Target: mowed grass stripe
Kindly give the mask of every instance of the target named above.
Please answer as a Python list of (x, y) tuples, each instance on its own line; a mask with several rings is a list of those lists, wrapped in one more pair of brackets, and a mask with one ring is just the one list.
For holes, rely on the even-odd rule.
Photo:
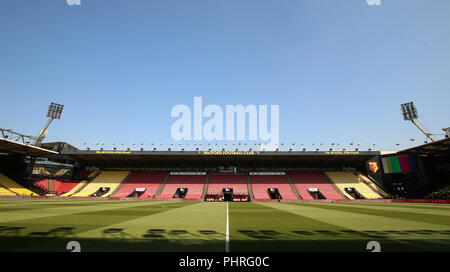
[[(283, 210), (289, 206), (279, 203), (230, 203), (230, 248), (231, 252), (250, 251), (303, 251), (310, 252), (329, 251), (333, 252), (344, 251), (365, 251), (365, 246), (368, 241), (373, 240), (373, 236), (362, 232), (351, 231), (351, 229), (320, 220)], [(387, 241), (386, 243), (391, 248), (398, 249), (404, 246), (395, 242)]]
[(40, 232), (44, 233), (50, 231), (55, 228), (68, 227), (73, 228), (72, 232), (76, 234), (100, 227), (107, 226), (121, 222), (141, 217), (146, 216), (191, 204), (187, 202), (182, 204), (174, 202), (170, 203), (160, 203), (156, 202), (142, 203), (131, 203), (123, 202), (122, 205), (117, 205), (111, 207), (100, 209), (95, 205), (90, 206), (91, 209), (85, 209), (81, 212), (74, 213), (70, 212), (66, 214), (55, 215), (29, 219), (23, 220), (19, 220), (7, 222), (8, 226), (25, 226), (24, 232), (29, 234), (30, 231), (35, 232)]
[[(0, 212), (17, 211), (17, 212), (31, 210), (50, 208), (68, 207), (81, 206), (87, 206), (91, 205), (96, 202), (88, 201), (80, 201), (76, 202), (72, 201), (61, 201), (57, 200), (53, 201), (39, 201), (34, 200), (34, 201), (12, 202), (10, 203), (0, 202)], [(112, 202), (107, 204), (113, 204)]]
[(323, 209), (353, 213), (366, 215), (373, 216), (404, 220), (427, 223), (428, 224), (441, 225), (449, 227), (450, 225), (450, 217), (432, 214), (409, 212), (401, 211), (396, 208), (386, 209), (375, 209), (356, 207), (346, 205), (323, 203), (308, 203), (307, 206), (312, 207)]
[[(244, 239), (242, 240), (255, 239), (263, 239), (273, 233), (275, 235), (283, 235), (283, 238), (290, 238), (295, 239), (296, 235), (289, 232), (292, 231), (323, 230), (345, 230), (346, 228), (342, 227), (322, 221), (303, 216), (299, 214), (294, 214), (264, 203), (230, 203), (229, 210), (231, 234), (232, 240)], [(282, 230), (286, 231), (283, 233), (277, 233)], [(264, 231), (260, 233), (259, 231)]]
[(427, 209), (431, 210), (450, 211), (450, 204), (443, 204), (423, 203), (387, 203), (377, 202), (379, 203), (371, 202), (356, 202), (354, 203), (345, 203), (348, 204), (371, 205), (376, 205), (389, 207), (412, 208)]
[[(369, 203), (371, 204), (363, 203), (327, 203), (327, 205), (335, 206), (340, 207), (349, 207), (366, 209), (385, 210), (391, 210), (395, 209), (396, 211), (412, 213), (425, 214), (429, 215), (446, 216), (450, 216), (450, 210), (440, 210), (424, 208), (412, 207), (406, 207), (390, 206), (380, 205), (377, 203)], [(319, 204), (324, 204), (322, 203), (316, 203)]]
[[(225, 251), (226, 213), (226, 203), (208, 203), (204, 202), (198, 203), (190, 202), (189, 204), (180, 202), (173, 205), (178, 205), (178, 209), (168, 209), (166, 204), (160, 206), (165, 206), (162, 212), (119, 222), (115, 224), (111, 224), (85, 232), (79, 234), (78, 237), (83, 238), (92, 238), (101, 237), (106, 240), (119, 238), (131, 240), (137, 245), (132, 251), (144, 249), (150, 251)], [(119, 230), (119, 233), (110, 235), (111, 230)]]
[[(23, 210), (19, 212), (15, 211), (8, 212), (4, 212), (0, 213), (0, 223), (3, 224), (10, 222), (24, 220), (28, 220), (42, 218), (73, 214), (85, 212), (100, 211), (112, 209), (115, 209), (119, 207), (130, 207), (144, 205), (142, 201), (136, 201), (114, 202), (106, 200), (98, 200), (85, 205), (81, 205), (77, 202), (72, 203), (75, 205), (59, 206), (56, 207), (52, 205), (46, 206), (42, 206), (38, 209)], [(30, 203), (30, 205), (35, 205), (34, 203)]]
[[(225, 233), (226, 203), (217, 203), (213, 206), (208, 203), (188, 202), (167, 202), (161, 203), (154, 207), (160, 211), (158, 214), (152, 213), (129, 219), (113, 224), (109, 224), (104, 227), (111, 228), (122, 228), (134, 238), (145, 238), (144, 235), (149, 228), (169, 230), (178, 229), (200, 230), (204, 226), (214, 226), (214, 229), (220, 230), (221, 233)], [(106, 228), (102, 227), (80, 234), (80, 237), (95, 237)]]
[(268, 203), (259, 203), (262, 205), (279, 209), (288, 212), (322, 221), (346, 228), (351, 230), (343, 231), (352, 236), (336, 236), (341, 240), (338, 244), (348, 246), (348, 239), (360, 239), (358, 235), (365, 236), (365, 243), (372, 240), (378, 241), (382, 243), (385, 251), (428, 251), (432, 250), (443, 251), (450, 251), (450, 242), (449, 237), (450, 231), (447, 227), (440, 225), (436, 225), (419, 222), (413, 222), (405, 220), (388, 218), (340, 211), (336, 209), (327, 209), (317, 208), (307, 203)]
[[(16, 199), (12, 200), (0, 200), (0, 206), (4, 207), (11, 206), (25, 206), (29, 207), (32, 203), (33, 206), (50, 205), (65, 205), (69, 204), (74, 206), (76, 202), (79, 205), (88, 205), (95, 202), (93, 201), (95, 200), (80, 200), (58, 199), (47, 199), (49, 200), (43, 199)], [(112, 203), (115, 201), (109, 201)]]
[[(79, 213), (70, 213), (63, 215), (42, 217), (26, 220), (10, 221), (7, 225), (0, 229), (0, 241), (4, 239), (8, 240), (10, 238), (10, 229), (19, 228), (19, 232), (12, 235), (16, 237), (27, 237), (30, 239), (16, 239), (25, 243), (16, 243), (9, 245), (9, 249), (14, 248), (34, 250), (38, 248), (45, 248), (50, 243), (52, 239), (68, 237), (74, 238), (79, 237), (79, 233), (100, 227), (104, 227), (124, 221), (149, 215), (192, 204), (193, 203), (185, 203), (181, 204), (176, 202), (169, 203), (153, 202), (134, 202), (132, 207), (128, 202), (122, 202), (121, 206), (116, 204), (114, 209), (108, 209), (98, 210), (96, 206), (92, 205), (91, 207), (93, 211), (86, 211)], [(0, 249), (5, 250), (3, 242)], [(97, 238), (103, 238), (100, 234)]]
[(342, 210), (332, 207), (326, 208), (326, 204), (317, 208), (315, 204), (307, 203), (262, 203), (261, 205), (278, 208), (284, 211), (300, 215), (314, 219), (326, 222), (346, 228), (358, 231), (381, 231), (426, 230), (431, 230), (448, 231), (449, 227), (445, 226), (415, 221), (404, 220), (400, 218), (392, 218), (372, 215), (361, 213), (356, 213)]

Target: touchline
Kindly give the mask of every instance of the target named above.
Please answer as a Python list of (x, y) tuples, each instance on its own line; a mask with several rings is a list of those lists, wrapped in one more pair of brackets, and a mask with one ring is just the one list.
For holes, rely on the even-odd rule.
[[(225, 110), (225, 122), (223, 109), (218, 105), (211, 104), (203, 107), (203, 101), (202, 97), (194, 97), (194, 103), (193, 114), (189, 106), (181, 104), (174, 106), (171, 111), (171, 117), (178, 118), (172, 125), (171, 130), (171, 136), (175, 141), (186, 140), (259, 140), (268, 142), (270, 147), (279, 145), (279, 105), (270, 105), (270, 132), (268, 125), (268, 105), (257, 105), (252, 104), (245, 106), (240, 104), (234, 105), (226, 105)], [(248, 122), (248, 129), (245, 128)]]

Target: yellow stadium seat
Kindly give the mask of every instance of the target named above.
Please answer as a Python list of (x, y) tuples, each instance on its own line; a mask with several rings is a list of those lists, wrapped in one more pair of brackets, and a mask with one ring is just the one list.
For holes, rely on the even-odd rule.
[(364, 183), (360, 181), (356, 175), (350, 172), (324, 172), (333, 182), (337, 187), (344, 195), (350, 199), (355, 199), (345, 191), (345, 188), (355, 188), (364, 198), (369, 199), (378, 199), (382, 198), (376, 193), (368, 186)]
[(358, 172), (358, 178), (359, 178), (364, 182), (367, 184), (368, 184), (377, 190), (377, 193), (386, 198), (388, 198), (388, 194), (377, 184), (370, 179), (362, 173), (360, 172)]
[(105, 194), (101, 197), (107, 197), (111, 195), (121, 184), (124, 179), (129, 175), (129, 171), (102, 171), (98, 176), (87, 185), (79, 192), (71, 196), (74, 197), (85, 197), (90, 196), (98, 191), (101, 187), (106, 187), (111, 189)]
[[(89, 183), (89, 180), (83, 180), (79, 183), (68, 192), (60, 195), (61, 196), (70, 196), (74, 194), (76, 192), (86, 184)], [(94, 177), (97, 173), (98, 172), (94, 171), (87, 177), (90, 178)]]
[(37, 194), (25, 188), (14, 181), (10, 179), (4, 175), (0, 173), (0, 184), (4, 187), (11, 191), (20, 195), (26, 196), (37, 195)]
[(0, 196), (15, 196), (16, 194), (2, 187), (0, 187)]

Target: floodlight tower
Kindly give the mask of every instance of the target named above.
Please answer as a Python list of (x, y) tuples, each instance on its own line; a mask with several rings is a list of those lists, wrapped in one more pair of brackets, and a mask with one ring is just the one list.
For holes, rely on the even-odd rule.
[(401, 104), (401, 110), (405, 121), (410, 121), (425, 134), (427, 138), (428, 138), (432, 141), (437, 141), (438, 139), (427, 129), (418, 121), (418, 113), (416, 108), (413, 102), (411, 102), (407, 103)]
[(33, 145), (34, 146), (40, 146), (43, 140), (46, 136), (48, 128), (54, 119), (60, 119), (63, 111), (64, 105), (59, 104), (52, 102), (49, 106), (48, 111), (46, 117), (48, 117), (49, 118), (40, 133)]
[(450, 127), (442, 129), (445, 133), (445, 137), (447, 138), (450, 137)]

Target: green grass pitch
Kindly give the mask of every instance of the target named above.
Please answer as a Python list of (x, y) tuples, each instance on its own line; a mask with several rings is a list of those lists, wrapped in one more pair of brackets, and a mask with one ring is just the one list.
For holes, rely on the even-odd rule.
[[(325, 252), (367, 252), (366, 246), (369, 241), (378, 241), (381, 245), (381, 251), (450, 251), (450, 205), (439, 204), (361, 203), (293, 203), (263, 202), (241, 203), (167, 202), (76, 200), (64, 199), (17, 199), (13, 200), (0, 200), (0, 251), (67, 251), (66, 246), (69, 241), (79, 241), (82, 251), (176, 251), (180, 252), (195, 251), (225, 251), (228, 236), (230, 252), (261, 251)], [(227, 237), (227, 213), (229, 231)]]

